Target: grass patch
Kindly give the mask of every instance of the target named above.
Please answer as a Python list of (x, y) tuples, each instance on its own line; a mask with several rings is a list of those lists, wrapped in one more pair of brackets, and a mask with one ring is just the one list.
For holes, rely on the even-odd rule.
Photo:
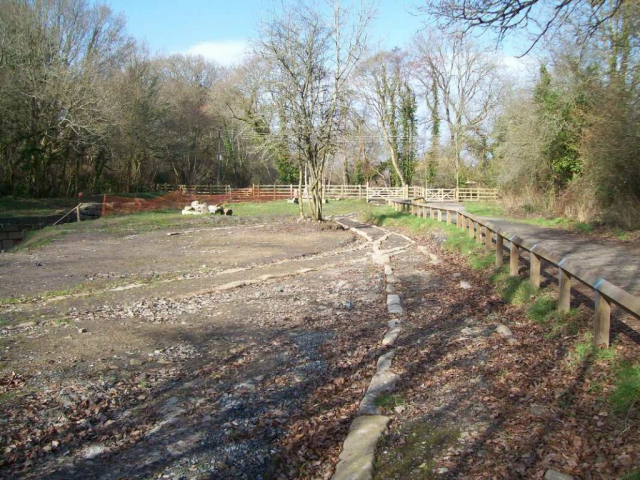
[[(405, 443), (391, 446), (387, 444), (387, 439), (383, 442), (375, 458), (375, 479), (404, 478), (410, 473), (412, 478), (421, 479), (431, 479), (435, 478), (433, 458), (437, 453), (456, 443), (460, 434), (459, 430), (440, 428), (435, 428), (429, 424), (418, 421), (410, 425), (402, 434), (405, 439)], [(386, 454), (381, 454), (380, 450), (386, 451)]]
[(10, 196), (0, 197), (0, 218), (19, 217), (46, 216), (51, 215), (64, 214), (79, 203), (79, 200), (75, 198), (44, 198), (40, 199), (26, 198), (17, 198)]
[(400, 227), (416, 232), (430, 232), (440, 234), (446, 238), (442, 246), (447, 250), (460, 253), (467, 258), (471, 269), (483, 269), (494, 264), (494, 254), (486, 251), (484, 244), (480, 244), (468, 236), (468, 232), (458, 229), (454, 224), (450, 225), (433, 219), (424, 219), (406, 213), (398, 212), (387, 206), (369, 209), (361, 217), (361, 221), (389, 228)]
[(469, 214), (490, 217), (504, 217), (505, 213), (504, 209), (501, 205), (497, 203), (481, 202), (464, 202), (464, 208)]
[(537, 298), (527, 307), (527, 317), (535, 323), (546, 324), (552, 319), (557, 312), (556, 309), (556, 302), (552, 297), (544, 295)]
[(382, 393), (376, 397), (375, 402), (374, 402), (376, 406), (382, 408), (390, 410), (397, 406), (401, 406), (404, 405), (404, 400), (401, 396), (388, 393)]
[(593, 362), (605, 362), (610, 363), (614, 362), (616, 358), (614, 347), (604, 348), (599, 348), (593, 345), (593, 336), (592, 332), (585, 332), (574, 346), (573, 350), (569, 356), (569, 362), (572, 367), (583, 363), (589, 360)]
[(57, 240), (61, 239), (68, 234), (72, 230), (65, 228), (65, 224), (60, 226), (46, 227), (41, 230), (34, 230), (26, 232), (25, 239), (13, 249), (14, 251), (27, 250), (35, 250), (46, 246)]
[(621, 480), (640, 480), (640, 469), (638, 469), (628, 474), (621, 478)]
[(625, 362), (619, 365), (614, 369), (615, 375), (614, 388), (610, 395), (610, 400), (615, 412), (621, 414), (626, 415), (629, 410), (640, 403), (640, 362), (633, 363)]
[(577, 231), (581, 233), (591, 233), (595, 230), (594, 229), (593, 225), (588, 223), (582, 222), (578, 222), (574, 224), (573, 228)]
[(529, 280), (518, 276), (510, 276), (509, 271), (507, 266), (501, 266), (492, 276), (490, 280), (495, 286), (497, 290), (505, 301), (514, 305), (518, 306), (526, 304), (530, 302), (534, 291)]
[[(297, 218), (299, 214), (298, 205), (289, 204), (284, 201), (275, 202), (230, 204), (226, 205), (233, 210), (233, 217), (215, 215), (191, 216), (185, 216), (177, 209), (162, 209), (135, 213), (111, 215), (101, 219), (76, 223), (71, 223), (48, 227), (38, 231), (29, 232), (25, 240), (18, 245), (15, 250), (30, 250), (44, 247), (70, 233), (90, 232), (104, 232), (117, 235), (123, 235), (169, 229), (204, 228), (230, 224), (241, 225), (247, 223), (244, 217), (277, 218)], [(324, 205), (324, 216), (336, 215), (354, 212), (368, 211), (371, 207), (364, 201), (337, 201)]]

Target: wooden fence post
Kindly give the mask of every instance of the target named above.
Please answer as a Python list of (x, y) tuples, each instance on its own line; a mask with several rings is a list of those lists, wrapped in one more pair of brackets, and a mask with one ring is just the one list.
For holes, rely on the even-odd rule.
[(79, 204), (76, 208), (77, 223), (81, 221), (80, 206)]
[(513, 236), (510, 241), (511, 244), (510, 249), (510, 276), (514, 277), (519, 275), (518, 274), (519, 252), (519, 248), (512, 239), (516, 236)]
[(569, 313), (570, 308), (571, 286), (571, 275), (567, 271), (562, 268), (562, 266), (566, 261), (566, 259), (562, 259), (559, 264), (559, 295), (557, 309), (561, 312)]
[(503, 262), (503, 258), (504, 250), (503, 252), (504, 244), (504, 240), (502, 236), (498, 233), (496, 233), (496, 265), (498, 266), (502, 266)]
[(610, 327), (610, 323), (611, 305), (610, 301), (597, 290), (600, 283), (604, 280), (599, 280), (596, 285), (595, 296), (595, 310), (593, 332), (593, 343), (595, 347), (609, 347)]
[(476, 222), (476, 243), (483, 243), (483, 237), (482, 239), (483, 229), (481, 225), (480, 222)]
[(486, 225), (485, 228), (485, 250), (487, 251), (491, 251), (493, 246), (492, 241), (492, 232)]
[(540, 288), (541, 278), (541, 260), (539, 256), (534, 253), (534, 249), (537, 248), (535, 244), (530, 251), (530, 282), (533, 290), (535, 291)]
[(451, 213), (448, 209), (446, 212), (446, 223), (449, 225), (451, 225), (452, 221)]
[(468, 218), (468, 234), (469, 238), (473, 239), (475, 235), (475, 227), (474, 222), (469, 216)]

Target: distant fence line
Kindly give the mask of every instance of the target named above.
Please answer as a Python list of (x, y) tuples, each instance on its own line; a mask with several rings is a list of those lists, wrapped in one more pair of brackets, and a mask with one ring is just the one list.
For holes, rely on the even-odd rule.
[[(323, 190), (323, 197), (328, 198), (365, 199), (369, 201), (396, 198), (408, 199), (413, 198), (422, 198), (426, 201), (454, 202), (459, 201), (496, 201), (499, 197), (498, 190), (491, 188), (468, 188), (438, 189), (415, 186), (393, 187), (366, 185), (324, 185)], [(255, 184), (250, 187), (236, 188), (229, 185), (192, 185), (158, 184), (154, 187), (156, 191), (179, 191), (191, 195), (222, 195), (232, 201), (248, 201), (253, 200), (260, 201), (270, 199), (292, 199), (299, 186), (295, 185), (265, 185)]]
[[(468, 236), (485, 245), (487, 251), (495, 251), (496, 265), (501, 266), (506, 249), (509, 256), (510, 276), (518, 276), (521, 251), (529, 252), (530, 282), (534, 290), (539, 289), (541, 281), (541, 265), (543, 261), (558, 269), (559, 293), (557, 303), (558, 311), (569, 312), (571, 292), (577, 281), (584, 285), (594, 293), (594, 302), (595, 308), (593, 326), (593, 344), (598, 347), (608, 347), (610, 340), (610, 326), (611, 306), (615, 305), (640, 320), (640, 298), (632, 295), (604, 279), (569, 260), (542, 248), (537, 244), (525, 240), (494, 225), (489, 221), (481, 219), (455, 208), (442, 207), (404, 199), (390, 199), (386, 202), (397, 211), (409, 213), (420, 218), (427, 218), (456, 225), (460, 229), (468, 232)], [(505, 243), (510, 246), (507, 250)]]

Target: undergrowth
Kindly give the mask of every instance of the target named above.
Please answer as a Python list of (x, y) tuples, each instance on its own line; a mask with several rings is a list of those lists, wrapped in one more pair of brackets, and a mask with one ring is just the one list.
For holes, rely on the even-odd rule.
[[(544, 335), (547, 340), (562, 336), (567, 341), (574, 341), (567, 358), (567, 366), (571, 371), (587, 364), (591, 369), (595, 365), (601, 364), (611, 370), (613, 387), (607, 397), (601, 396), (602, 401), (608, 401), (613, 411), (618, 415), (627, 416), (632, 408), (640, 408), (640, 362), (632, 362), (618, 358), (615, 347), (600, 348), (593, 345), (593, 335), (590, 330), (592, 312), (587, 308), (572, 309), (568, 312), (557, 311), (555, 296), (547, 289), (533, 290), (529, 281), (521, 277), (510, 277), (507, 266), (503, 266), (495, 272), (491, 279), (504, 301), (512, 305), (521, 307), (527, 320), (542, 325), (545, 329)], [(600, 386), (597, 391), (602, 392)]]

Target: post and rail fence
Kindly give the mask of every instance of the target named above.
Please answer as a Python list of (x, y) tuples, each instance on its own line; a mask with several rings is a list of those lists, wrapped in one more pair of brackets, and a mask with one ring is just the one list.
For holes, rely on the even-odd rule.
[[(498, 189), (489, 188), (461, 188), (457, 189), (429, 188), (414, 186), (390, 187), (365, 184), (366, 185), (323, 185), (323, 197), (330, 199), (364, 199), (368, 201), (385, 201), (392, 198), (401, 198), (405, 199), (418, 198), (423, 198), (427, 201), (434, 202), (495, 201), (499, 198)], [(229, 185), (192, 185), (156, 184), (154, 190), (159, 192), (166, 191), (179, 191), (191, 195), (223, 195), (232, 201), (273, 200), (293, 198), (298, 189), (298, 185), (265, 185), (255, 184), (250, 187), (242, 188), (236, 188)]]
[(469, 237), (475, 239), (477, 243), (483, 243), (488, 251), (495, 251), (495, 262), (498, 267), (503, 265), (506, 244), (509, 244), (509, 271), (511, 276), (518, 276), (521, 252), (525, 251), (530, 253), (530, 281), (533, 289), (537, 290), (540, 286), (542, 261), (548, 262), (552, 266), (558, 268), (559, 293), (556, 306), (560, 312), (568, 312), (570, 307), (571, 291), (578, 281), (594, 293), (593, 343), (597, 347), (608, 347), (610, 340), (610, 329), (611, 307), (615, 305), (634, 317), (640, 320), (640, 298), (630, 294), (592, 272), (582, 268), (571, 261), (517, 236), (511, 234), (488, 221), (482, 220), (458, 209), (401, 199), (390, 199), (386, 202), (398, 212), (406, 212), (423, 219), (428, 218), (455, 225), (456, 227), (468, 232)]

